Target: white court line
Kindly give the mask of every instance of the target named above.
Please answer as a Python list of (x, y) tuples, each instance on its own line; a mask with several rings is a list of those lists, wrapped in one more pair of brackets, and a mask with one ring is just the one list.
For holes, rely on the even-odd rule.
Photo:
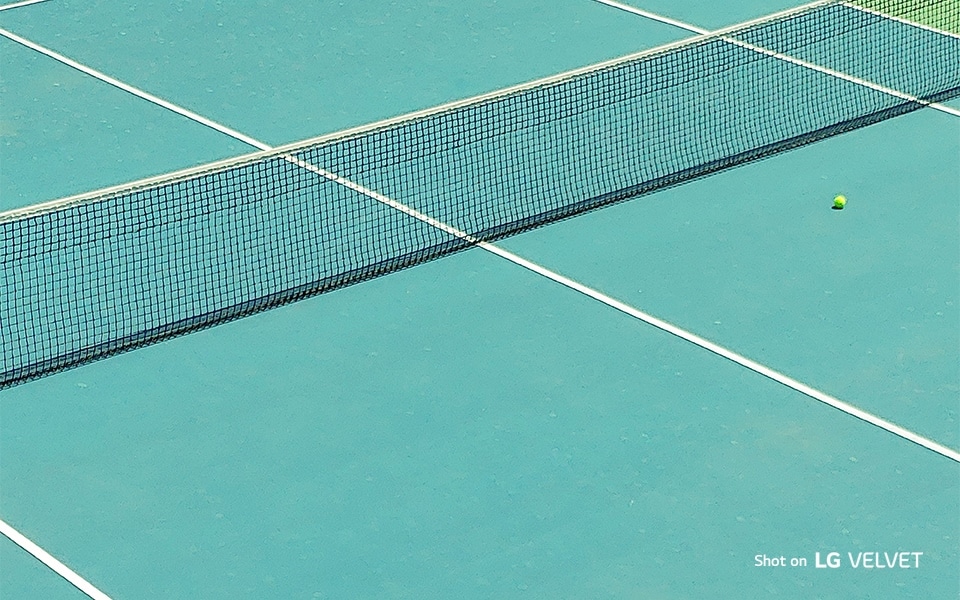
[(4, 29), (0, 28), (1, 35), (37, 52), (54, 59), (83, 73), (93, 77), (140, 98), (162, 107), (261, 150), (269, 150), (269, 146), (237, 131), (224, 126), (200, 115), (127, 84), (45, 47), (24, 38)]
[(735, 352), (628, 305), (602, 293), (526, 260), (485, 242), (480, 242), (478, 245), (502, 257), (626, 314), (711, 352), (820, 402), (930, 450), (954, 461), (960, 463), (960, 452), (924, 437), (800, 382)]
[(930, 105), (930, 107), (955, 116), (960, 117), (960, 109), (956, 109), (949, 106), (937, 103)]
[[(282, 156), (285, 160), (404, 213), (429, 225), (468, 242), (524, 268), (532, 271), (653, 326), (716, 354), (814, 399), (955, 461), (960, 463), (960, 453), (813, 388), (708, 340), (641, 311), (604, 294), (490, 243), (482, 241), (450, 225), (437, 220), (408, 206), (336, 174), (287, 154)], [(125, 91), (171, 110), (239, 140), (264, 150), (272, 149), (269, 145), (129, 85), (121, 84)], [(90, 73), (109, 83), (116, 80), (72, 60), (70, 66), (79, 65), (85, 73)], [(55, 58), (62, 55), (46, 50), (47, 55)], [(41, 48), (31, 42), (31, 48)]]
[(691, 343), (821, 402), (960, 463), (960, 453), (809, 386), (724, 347), (624, 303), (596, 290), (488, 242), (484, 242), (450, 225), (437, 220), (411, 207), (340, 176), (287, 154), (285, 160), (402, 212), (427, 224), (468, 242), (522, 267), (600, 302), (621, 312)]
[[(489, 92), (351, 128), (284, 145), (280, 150), (296, 151), (300, 149), (352, 135), (358, 135), (433, 115), (442, 114), (458, 108), (500, 98), (523, 91), (564, 81), (583, 75), (685, 46), (702, 36), (694, 36), (619, 57)], [(48, 201), (21, 208), (0, 211), (0, 221), (14, 219), (44, 211), (53, 210), (88, 200), (116, 190), (149, 185), (174, 176), (186, 177), (213, 169), (226, 167), (256, 158), (252, 153), (243, 157), (226, 159), (196, 167), (73, 196)], [(34, 50), (144, 99), (148, 100), (238, 139), (243, 135), (183, 108), (176, 106), (145, 92), (137, 90), (102, 73), (5, 30), (0, 27), (0, 35), (28, 46)], [(732, 31), (742, 27), (765, 22), (770, 19), (786, 17), (835, 0), (818, 0), (810, 3), (734, 25), (717, 32)], [(244, 141), (255, 147), (259, 147), (253, 139)]]
[[(721, 35), (720, 39), (734, 45), (784, 61), (884, 93), (888, 95), (919, 104), (951, 115), (960, 117), (960, 110), (938, 103), (930, 102), (908, 94), (838, 71), (745, 42), (729, 36)], [(652, 20), (664, 23), (702, 35), (709, 35), (715, 33), (708, 30), (674, 19), (631, 6), (615, 0), (593, 0), (599, 3)], [(951, 35), (947, 32), (943, 32), (932, 28), (924, 28), (942, 34)], [(918, 25), (909, 21), (894, 19), (912, 25)], [(851, 6), (846, 3), (840, 3), (847, 7)], [(823, 2), (818, 4), (829, 4), (829, 2)], [(817, 5), (807, 5), (813, 8)]]
[(953, 108), (930, 102), (885, 86), (813, 63), (751, 44), (726, 36), (721, 36), (721, 39), (733, 45), (740, 47), (821, 73), (883, 93), (904, 100), (939, 110), (951, 114), (957, 113)]
[[(597, 2), (627, 12), (666, 24), (702, 35), (710, 34), (709, 30), (697, 27), (690, 24), (648, 11), (614, 0), (594, 0)], [(827, 2), (822, 2), (818, 4), (827, 4)]]
[(905, 24), (938, 34), (960, 39), (960, 34), (949, 31), (936, 28), (928, 25), (903, 18), (887, 14), (848, 2), (842, 1), (841, 4), (849, 8), (872, 14), (876, 16)]
[(0, 519), (0, 533), (12, 541), (70, 583), (93, 600), (111, 600), (109, 596), (102, 592), (61, 562), (37, 545), (4, 521)]
[(4, 11), (17, 8), (40, 3), (48, 1), (49, 0), (25, 0), (1, 6), (0, 7), (0, 11)]

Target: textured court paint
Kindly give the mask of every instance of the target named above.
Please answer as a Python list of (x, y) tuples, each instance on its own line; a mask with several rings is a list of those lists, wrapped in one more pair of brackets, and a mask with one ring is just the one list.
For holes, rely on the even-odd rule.
[[(731, 37), (728, 41), (739, 46), (753, 50), (765, 55), (773, 57), (854, 83), (903, 99), (922, 103), (931, 108), (960, 117), (960, 112), (953, 108), (939, 103), (929, 103), (899, 89), (897, 83), (892, 84), (898, 88), (886, 87), (875, 82), (870, 74), (866, 80), (858, 76), (858, 70), (850, 68), (850, 64), (837, 65), (838, 68), (832, 68), (817, 61), (811, 62), (794, 57), (791, 51), (786, 54), (752, 44), (747, 44)], [(594, 0), (600, 3), (646, 19), (680, 28), (700, 35), (710, 33), (707, 29), (654, 13), (614, 0)], [(891, 58), (881, 62), (886, 65), (899, 65), (901, 61)], [(913, 23), (896, 17), (896, 22)], [(839, 44), (854, 45), (847, 41), (838, 41)], [(856, 45), (871, 45), (870, 40), (865, 43)], [(934, 33), (942, 30), (931, 29)], [(845, 62), (850, 63), (849, 57)]]
[[(822, 392), (731, 350), (628, 305), (605, 294), (543, 267), (492, 244), (481, 242), (480, 247), (547, 278), (641, 321), (671, 334), (818, 401), (925, 448), (960, 464), (960, 452), (944, 446)], [(835, 199), (833, 208), (839, 208)]]
[(92, 600), (111, 600), (108, 596), (51, 554), (8, 523), (0, 518), (0, 535), (12, 541), (66, 581), (82, 592)]
[[(844, 416), (740, 368), (478, 251), (470, 252), (6, 391), (0, 452), (20, 459), (0, 473), (6, 512), (71, 557), (74, 567), (109, 588), (115, 597), (268, 597), (577, 598), (645, 596), (688, 597), (763, 597), (773, 588), (783, 598), (879, 596), (892, 589), (928, 598), (948, 596), (957, 552), (946, 539), (957, 528), (953, 463)], [(751, 556), (764, 550), (810, 556), (821, 548), (901, 547), (924, 548), (930, 559), (923, 571), (861, 575), (815, 571), (757, 572)], [(94, 550), (115, 547), (108, 565)]]
[(956, 117), (960, 117), (960, 109), (955, 108), (944, 104), (936, 103), (938, 104), (931, 104), (930, 107), (942, 112)]
[(950, 21), (956, 21), (956, 15), (960, 14), (960, 0), (938, 0), (912, 3), (901, 0), (851, 0), (852, 3), (873, 10), (933, 27), (960, 34), (960, 27)]
[(7, 538), (0, 535), (0, 597), (19, 599), (66, 600), (89, 600), (89, 597), (67, 582)]
[[(420, 268), (11, 390), (0, 396), (1, 505), (27, 529), (54, 541), (79, 571), (127, 597), (312, 597), (323, 574), (330, 597), (607, 597), (763, 597), (955, 597), (957, 487), (955, 468), (888, 436), (705, 354), (575, 296), (473, 251)], [(665, 265), (649, 275), (672, 305), (688, 304), (692, 293), (739, 303), (738, 277), (724, 278), (723, 264), (738, 263), (738, 271), (770, 266), (763, 254), (718, 243), (699, 256), (680, 247), (648, 247)], [(924, 549), (933, 557), (928, 570), (882, 574), (759, 572), (751, 566), (753, 553), (768, 551), (809, 555), (820, 546), (855, 550), (908, 545)], [(784, 176), (779, 173), (733, 187), (706, 183), (690, 196), (655, 195), (648, 200), (663, 211), (645, 214), (665, 237), (685, 209), (750, 199), (749, 214), (771, 207), (771, 195), (758, 193)], [(607, 259), (589, 251), (595, 244), (639, 267), (630, 249), (644, 242), (632, 221), (589, 230), (588, 240), (561, 235), (552, 244), (580, 243), (581, 262), (591, 268)], [(769, 331), (790, 332), (794, 340), (769, 339), (761, 355), (794, 350), (820, 381), (845, 354), (822, 355), (797, 343), (795, 331), (809, 326), (807, 315), (782, 311)], [(836, 156), (795, 164), (797, 172), (842, 171), (856, 145)], [(401, 111), (398, 102), (358, 95), (343, 100), (361, 113)], [(710, 211), (724, 236), (758, 235), (755, 228), (732, 228), (733, 213)], [(817, 271), (793, 274), (792, 294), (817, 294)], [(810, 191), (826, 214), (840, 177)], [(712, 268), (718, 288), (683, 288), (684, 282)], [(860, 378), (884, 376), (848, 369), (845, 387), (859, 397)], [(309, 79), (299, 83), (297, 93), (325, 101)], [(771, 230), (787, 220), (769, 212), (759, 226)], [(598, 42), (586, 37), (566, 51), (595, 50)], [(697, 2), (702, 11), (739, 10), (756, 17), (750, 6), (715, 8)], [(901, 299), (883, 294), (870, 302), (894, 308)], [(877, 314), (862, 321), (879, 330), (885, 315)], [(863, 200), (844, 189), (851, 201), (844, 218)], [(106, 558), (97, 554), (118, 544), (124, 549)], [(163, 556), (155, 564), (141, 560), (137, 553)], [(263, 118), (264, 128), (285, 126), (275, 118)], [(646, 282), (628, 271), (627, 283)]]
[(12, 11), (0, 20), (2, 26), (134, 85), (221, 121), (275, 146), (470, 96), (684, 38), (684, 33), (661, 25), (628, 23), (602, 6), (582, 0), (533, 0), (522, 3), (473, 0), (455, 3), (435, 2), (323, 2), (307, 10), (301, 4), (252, 2), (194, 5), (137, 5), (121, 11), (111, 2), (61, 2), (33, 7), (29, 12)]
[[(50, 51), (47, 51), (40, 47), (36, 46), (9, 33), (5, 30), (0, 30), (0, 34), (19, 40), (24, 44), (33, 48), (39, 51), (48, 52), (50, 56), (57, 57), (64, 62), (72, 65), (88, 73), (98, 76), (103, 77), (105, 81), (112, 84), (134, 93), (141, 93), (126, 85), (106, 77), (100, 76), (95, 72), (73, 62), (65, 58), (61, 57)], [(400, 194), (400, 197), (406, 197), (408, 194), (421, 195), (420, 191), (412, 189), (412, 182), (419, 180), (415, 172), (411, 178), (399, 177), (400, 184), (395, 187), (383, 187), (382, 190), (392, 195)], [(825, 3), (821, 1), (814, 5), (825, 6), (826, 12), (837, 12), (844, 13), (858, 19), (865, 18), (876, 21), (877, 17), (865, 13), (858, 9), (855, 10), (850, 8), (838, 6), (832, 3)], [(328, 167), (338, 172), (348, 174), (350, 178), (362, 176), (352, 169), (352, 165), (330, 163)], [(601, 139), (596, 145), (598, 147), (608, 147), (605, 151), (608, 154), (618, 155), (619, 151), (616, 149), (619, 147), (614, 136), (609, 136), (605, 138), (610, 144), (600, 143)], [(764, 41), (769, 37), (758, 31), (744, 31), (742, 35), (743, 39), (757, 40), (762, 44), (767, 45)], [(929, 32), (916, 30), (915, 28), (897, 23), (892, 24), (899, 30), (907, 29), (912, 34), (921, 34), (929, 38), (930, 37), (942, 38), (944, 36), (937, 36)], [(734, 127), (738, 127), (738, 121), (734, 112), (722, 111), (725, 116), (723, 127), (727, 128)], [(33, 344), (26, 344), (27, 348), (31, 346), (36, 348), (39, 355), (38, 358), (43, 358), (46, 354), (44, 341), (38, 338)], [(441, 206), (434, 205), (431, 209), (425, 209), (434, 216), (438, 216), (445, 221), (453, 217), (448, 217)], [(143, 290), (145, 294), (154, 297), (158, 294), (150, 292), (150, 283), (146, 283), (142, 285), (126, 286), (131, 290)], [(501, 176), (506, 180), (512, 179), (511, 167), (508, 165), (500, 164)], [(640, 165), (636, 165), (632, 168), (628, 168), (621, 181), (629, 181), (631, 176), (638, 177), (637, 169)], [(726, 84), (732, 84), (736, 89), (737, 85), (737, 79), (725, 79), (725, 85), (720, 90), (720, 94), (724, 96), (729, 92), (729, 86)], [(658, 103), (653, 106), (639, 109), (641, 113), (650, 114), (651, 110), (655, 111), (660, 110), (662, 105)], [(21, 328), (18, 326), (18, 320), (12, 316), (8, 324), (11, 331), (16, 331)], [(771, 100), (774, 103), (780, 102), (782, 90), (778, 85)], [(653, 154), (651, 154), (643, 166), (659, 163), (659, 159)], [(388, 185), (379, 183), (383, 180), (369, 179), (365, 181), (370, 181), (369, 185), (375, 188), (381, 188), (381, 185)], [(160, 286), (166, 285), (167, 280), (161, 279), (157, 276), (152, 276), (154, 284)], [(177, 244), (185, 252), (191, 252), (191, 247), (188, 241), (183, 244)], [(770, 44), (784, 45), (784, 42), (775, 36), (769, 40)], [(34, 311), (30, 314), (40, 315), (36, 317), (47, 321), (51, 320), (40, 313), (42, 309), (38, 309), (38, 311)], [(578, 125), (577, 129), (586, 137), (591, 135), (589, 130), (585, 126), (581, 129)], [(140, 302), (135, 299), (126, 303), (127, 306), (134, 305), (144, 306), (145, 302)], [(221, 302), (225, 302), (219, 306), (229, 305), (233, 302), (241, 300), (242, 298), (234, 300), (225, 300), (221, 295)], [(846, 96), (838, 90), (837, 94), (839, 103), (846, 101)], [(60, 335), (66, 335), (68, 339), (72, 336), (69, 329), (65, 327)], [(159, 101), (154, 98), (152, 100), (169, 108), (174, 109), (175, 107), (165, 102)], [(29, 285), (24, 283), (24, 295), (28, 297), (32, 295), (29, 292)], [(556, 195), (558, 186), (546, 182), (547, 189), (554, 189)], [(153, 270), (151, 266), (147, 266), (140, 269), (139, 272), (144, 273)], [(252, 143), (262, 148), (266, 146), (244, 137), (248, 143)], [(139, 255), (130, 257), (130, 262), (140, 262), (140, 257)], [(918, 85), (921, 82), (908, 82), (907, 87), (902, 88), (905, 90), (912, 90), (909, 84)], [(176, 322), (176, 318), (172, 317), (164, 317), (164, 322)], [(127, 338), (128, 345), (144, 339), (141, 336), (140, 340)], [(796, 18), (802, 22), (808, 18), (805, 13)], [(679, 136), (674, 141), (676, 146), (681, 147), (682, 143)], [(199, 308), (196, 304), (191, 310), (203, 313), (204, 309)], [(293, 200), (294, 206), (304, 206), (304, 202)], [(825, 92), (822, 88), (818, 88), (817, 96), (823, 96)], [(183, 297), (183, 294), (176, 292), (170, 292), (169, 296), (178, 296)], [(736, 148), (730, 148), (727, 152), (736, 156)], [(773, 55), (784, 60), (788, 60), (794, 63), (794, 59), (788, 59), (780, 55)], [(841, 40), (847, 38), (840, 36), (828, 36), (831, 41), (836, 37)], [(773, 61), (775, 68), (784, 66), (778, 61)], [(819, 69), (819, 67), (814, 66), (804, 63), (800, 63), (812, 69)], [(318, 159), (323, 166), (327, 166), (327, 159)], [(636, 156), (634, 148), (637, 144), (629, 144), (634, 155)], [(725, 46), (721, 43), (725, 50), (730, 50), (734, 47), (729, 45)], [(247, 293), (255, 296), (259, 294), (251, 289)], [(219, 271), (222, 269), (211, 265), (212, 271)], [(584, 181), (589, 180), (589, 172), (584, 175)], [(743, 45), (734, 40), (731, 40), (730, 44)], [(576, 165), (568, 165), (572, 172), (576, 167)], [(755, 144), (762, 147), (764, 141), (759, 141)], [(194, 235), (184, 234), (188, 238), (194, 239)], [(197, 118), (207, 124), (212, 125), (209, 121)], [(788, 117), (784, 116), (782, 120), (788, 121), (792, 119)], [(604, 121), (603, 117), (599, 115), (597, 121)], [(243, 287), (238, 277), (237, 286)], [(194, 285), (194, 289), (203, 289), (205, 286), (202, 285), (198, 288)], [(771, 61), (763, 61), (760, 65), (770, 63)], [(205, 260), (199, 254), (197, 260)], [(126, 317), (118, 319), (126, 323)], [(305, 218), (311, 220), (307, 217), (299, 216), (298, 220)], [(407, 181), (406, 190), (402, 181)], [(625, 184), (619, 183), (613, 187), (618, 187)], [(97, 309), (93, 312), (100, 313), (102, 309)], [(791, 82), (794, 86), (802, 82), (795, 82)], [(603, 191), (602, 189), (591, 193), (599, 193)], [(13, 311), (19, 314), (23, 314), (23, 311)], [(543, 189), (543, 185), (539, 185), (537, 189)], [(210, 306), (210, 309), (218, 308), (218, 306)], [(839, 77), (846, 77), (839, 74), (833, 73)], [(229, 252), (229, 248), (223, 248), (223, 250)], [(196, 312), (183, 316), (188, 317)], [(960, 76), (960, 70), (955, 74)], [(665, 157), (665, 162), (671, 157)], [(184, 111), (183, 114), (187, 115), (190, 114)], [(31, 267), (24, 267), (29, 271)], [(160, 270), (170, 272), (164, 268)], [(752, 48), (756, 48), (752, 45), (747, 47)], [(157, 256), (157, 253), (153, 253), (152, 256)], [(144, 95), (145, 99), (151, 97)], [(857, 47), (860, 44), (852, 44)], [(493, 153), (499, 151), (494, 149)], [(114, 333), (109, 336), (113, 338)], [(105, 352), (112, 350), (108, 348)], [(834, 50), (838, 49), (833, 45)], [(77, 260), (84, 260), (78, 257)], [(741, 122), (739, 126), (744, 126)], [(414, 172), (418, 168), (414, 167)], [(18, 277), (14, 277), (15, 282)], [(758, 87), (764, 87), (762, 84)], [(851, 88), (856, 86), (847, 86)], [(229, 130), (223, 130), (225, 131), (229, 133)], [(193, 294), (187, 294), (189, 297)], [(120, 336), (120, 333), (114, 335)], [(852, 99), (850, 102), (855, 103)], [(269, 289), (264, 291), (265, 294)], [(101, 297), (106, 293), (108, 292), (104, 292)], [(956, 85), (955, 81), (952, 85)], [(534, 183), (530, 182), (531, 186)], [(909, 68), (907, 72), (911, 71)], [(422, 194), (425, 196), (429, 194)], [(820, 101), (819, 99), (815, 104)], [(232, 135), (236, 135), (234, 132)], [(597, 160), (603, 160), (602, 158)], [(273, 206), (279, 206), (274, 204)], [(683, 108), (686, 109), (685, 105)], [(669, 121), (668, 117), (666, 120)], [(135, 328), (133, 331), (136, 332)]]
[[(479, 247), (514, 263), (677, 336), (813, 398), (956, 461), (960, 460), (957, 452), (834, 398), (698, 336), (620, 302), (606, 295), (488, 243), (480, 242)], [(108, 76), (100, 72), (4, 30), (0, 30), (4, 36), (108, 84), (181, 115), (261, 150), (272, 150), (266, 144)], [(467, 233), (361, 185), (291, 156), (283, 156), (287, 161), (329, 180), (334, 181), (379, 203), (385, 204), (433, 227), (476, 244), (478, 240)], [(730, 38), (730, 43), (767, 55), (901, 98), (916, 99), (896, 91), (806, 62)], [(653, 17), (647, 13), (631, 11), (642, 16)], [(622, 4), (613, 3), (616, 7), (625, 8)], [(947, 113), (951, 109), (940, 107)]]
[(709, 33), (709, 30), (686, 23), (670, 17), (651, 12), (617, 0), (593, 0), (608, 6), (634, 14), (638, 16), (675, 27), (700, 35)]
[[(152, 106), (125, 93), (84, 76), (69, 68), (6, 39), (0, 38), (0, 211), (6, 210), (129, 180), (131, 176), (140, 177), (163, 173), (173, 169), (200, 164), (246, 152), (248, 147), (210, 131), (158, 107)], [(17, 10), (35, 10), (32, 6)]]
[[(960, 246), (960, 225), (956, 199), (960, 196), (960, 123), (952, 115), (923, 111), (651, 197), (502, 242), (505, 247), (723, 345), (758, 358), (771, 367), (955, 449), (960, 445), (956, 399), (958, 391), (957, 350), (960, 346), (960, 277), (954, 249)], [(844, 212), (829, 210), (834, 194), (843, 193), (850, 200)]]
[[(830, 54), (823, 54), (824, 47), (836, 46), (841, 50), (850, 47), (876, 47), (876, 37), (882, 29), (875, 23), (859, 32), (851, 32), (846, 35), (830, 37), (804, 48), (795, 48), (795, 42), (789, 42), (781, 49), (782, 41), (773, 38), (770, 45), (762, 39), (751, 39), (723, 38), (728, 42), (780, 60), (870, 88), (901, 99), (922, 103), (927, 106), (955, 116), (960, 116), (955, 109), (935, 102), (928, 102), (919, 98), (931, 98), (926, 91), (913, 90), (912, 84), (921, 82), (926, 74), (923, 69), (904, 68), (904, 64), (915, 58), (912, 49), (894, 47), (885, 50), (885, 55), (881, 61), (867, 53), (834, 52)], [(616, 0), (594, 0), (600, 3), (652, 21), (663, 23), (698, 34), (709, 34), (709, 30), (662, 15), (643, 10)], [(924, 42), (931, 44), (931, 51), (939, 41), (945, 47), (952, 44), (952, 40), (941, 34), (944, 29), (949, 30), (952, 20), (941, 14), (937, 24), (940, 29), (921, 26), (933, 34)], [(897, 30), (899, 24), (916, 23), (896, 16), (879, 21)], [(884, 14), (847, 2), (844, 6), (882, 16)], [(917, 82), (911, 82), (909, 77), (904, 77), (904, 72), (922, 75)], [(948, 65), (943, 65), (945, 71), (943, 75), (944, 80), (950, 80)], [(822, 62), (826, 56), (830, 56), (833, 62)], [(844, 12), (844, 8), (833, 8), (838, 12)]]
[(49, 0), (23, 0), (18, 2), (14, 2), (7, 4), (0, 5), (0, 11), (4, 11), (11, 10), (24, 7), (44, 2)]
[(738, 0), (734, 2), (704, 2), (700, 0), (621, 0), (628, 4), (652, 12), (712, 30), (724, 27), (761, 16), (788, 9), (804, 3), (803, 1), (785, 0)]

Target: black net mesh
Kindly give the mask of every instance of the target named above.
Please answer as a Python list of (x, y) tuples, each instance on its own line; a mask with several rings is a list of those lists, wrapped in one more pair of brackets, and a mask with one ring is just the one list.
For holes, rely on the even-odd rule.
[(486, 240), (491, 240), (905, 113), (960, 93), (960, 36), (952, 35), (960, 19), (954, 2), (927, 2), (922, 23), (907, 8), (919, 3), (863, 1), (857, 4), (832, 2), (536, 84), (370, 128), (143, 185), (0, 215), (0, 387), (417, 264)]

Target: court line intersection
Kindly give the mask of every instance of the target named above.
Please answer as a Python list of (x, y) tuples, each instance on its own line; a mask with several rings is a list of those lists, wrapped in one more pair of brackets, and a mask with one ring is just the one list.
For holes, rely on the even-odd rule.
[[(281, 156), (289, 162), (402, 212), (427, 224), (570, 288), (651, 325), (712, 352), (810, 397), (930, 450), (960, 463), (960, 453), (813, 388), (741, 355), (630, 306), (604, 294), (507, 251), (491, 243), (485, 242), (373, 190), (288, 154)], [(263, 151), (275, 150), (272, 146), (178, 105), (130, 85), (6, 30), (0, 28), (0, 34), (95, 78)], [(775, 14), (785, 14), (825, 3), (821, 1)], [(903, 98), (907, 96), (892, 90), (893, 95)], [(774, 18), (770, 15), (754, 21)], [(607, 2), (612, 0), (594, 0), (598, 2)]]
[[(594, 289), (517, 255), (491, 243), (483, 241), (377, 192), (290, 155), (282, 155), (285, 160), (391, 207), (521, 267), (602, 303), (607, 306), (713, 353), (820, 402), (959, 463), (960, 453), (956, 451), (845, 402), (737, 353), (631, 306)], [(0, 35), (124, 91), (261, 150), (273, 150), (268, 144), (114, 78), (1, 28)], [(111, 600), (106, 595), (4, 521), (0, 520), (0, 533), (15, 543), (94, 600)], [(844, 74), (723, 36), (724, 40), (784, 60), (912, 101), (958, 116), (960, 111), (934, 103), (929, 103), (902, 93)], [(601, 3), (703, 35), (712, 35), (710, 31), (610, 0), (593, 0)], [(0, 6), (0, 10), (33, 4), (45, 0), (28, 0), (5, 6)], [(826, 2), (814, 2), (807, 6), (816, 6)]]
[[(873, 82), (758, 46), (721, 34), (720, 39), (737, 46), (859, 85), (904, 100), (916, 103), (960, 118), (960, 110), (935, 102), (930, 102), (900, 91), (877, 84)], [(642, 9), (614, 0), (594, 0), (595, 2), (652, 20), (686, 30), (703, 36), (717, 34), (729, 28), (713, 31)], [(845, 2), (840, 3), (845, 6), (939, 34), (960, 38), (958, 35), (873, 11)], [(807, 9), (830, 3), (830, 1), (809, 3), (802, 8)]]

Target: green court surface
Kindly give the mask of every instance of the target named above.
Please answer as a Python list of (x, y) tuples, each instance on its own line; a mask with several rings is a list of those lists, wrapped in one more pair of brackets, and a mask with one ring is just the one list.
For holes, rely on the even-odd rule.
[[(0, 391), (0, 517), (115, 600), (131, 598), (652, 598), (953, 598), (959, 594), (960, 474), (957, 463), (485, 251), (473, 248), (432, 262)], [(927, 108), (769, 158), (503, 240), (497, 245), (952, 449), (960, 448), (960, 264), (960, 117)], [(269, 144), (285, 143), (435, 105), (689, 37), (688, 32), (589, 0), (445, 3), (325, 3), (307, 8), (276, 2), (137, 6), (49, 1), (0, 12), (0, 27)], [(253, 148), (5, 39), (0, 39), (0, 211), (250, 152)], [(0, 597), (59, 599), (87, 597), (4, 537), (0, 542)], [(789, 8), (780, 2), (743, 0), (729, 6), (650, 1), (636, 6), (709, 29)], [(868, 553), (921, 553), (910, 569), (852, 567), (851, 560)], [(757, 556), (787, 560), (788, 566), (756, 566)], [(843, 212), (829, 209), (838, 192), (849, 198)], [(822, 568), (834, 551), (842, 560), (837, 568)]]
[[(311, 12), (278, 2), (223, 3), (214, 5), (134, 6), (120, 10), (113, 2), (71, 3), (56, 1), (0, 13), (1, 26), (147, 91), (273, 145), (288, 143), (474, 95), (687, 37), (686, 33), (663, 25), (625, 18), (623, 13), (590, 1), (502, 3), (476, 0), (458, 3), (455, 9), (438, 2), (428, 6), (381, 3), (376, 8), (342, 1)], [(47, 91), (46, 103), (70, 102), (60, 110), (96, 110), (94, 123), (116, 112), (120, 119), (142, 120), (160, 109), (93, 80), (71, 98), (57, 99), (56, 77), (76, 79), (71, 70), (48, 59), (34, 58), (52, 72), (47, 84), (32, 74), (29, 51), (23, 50), (28, 60), (15, 62), (4, 53), (4, 79), (28, 78)], [(157, 144), (178, 144), (161, 153), (167, 161), (180, 159), (180, 166), (199, 164), (220, 156), (240, 154), (235, 141), (220, 134), (220, 152), (203, 152), (203, 141), (214, 133), (194, 123), (189, 136), (174, 128), (180, 116), (158, 114), (171, 121), (169, 138), (140, 131), (140, 142), (158, 154)], [(102, 132), (86, 139), (76, 135), (59, 153), (50, 150), (37, 160), (54, 169), (59, 157), (99, 152), (102, 139), (110, 152), (117, 144)], [(48, 117), (20, 85), (9, 85), (9, 93), (42, 138)], [(116, 175), (113, 184), (172, 170), (158, 158), (155, 165), (131, 166), (126, 176)], [(22, 157), (14, 155), (8, 170), (18, 173)], [(90, 178), (84, 191), (103, 186), (101, 179)]]
[(854, 0), (854, 4), (883, 13), (947, 31), (960, 35), (960, 30), (954, 22), (951, 26), (950, 15), (960, 14), (960, 0), (931, 0), (909, 3), (899, 2), (895, 0)]
[(4, 536), (0, 536), (0, 593), (9, 594), (13, 597), (30, 598), (61, 598), (65, 600), (87, 600), (87, 596)]
[(156, 175), (192, 164), (199, 164), (246, 152), (249, 148), (216, 132), (202, 128), (181, 116), (136, 98), (9, 40), (0, 37), (0, 93), (5, 102), (0, 117), (0, 131), (3, 137), (2, 193), (0, 210), (6, 210), (121, 183), (130, 179)]
[[(960, 118), (934, 111), (921, 111), (761, 162), (505, 241), (503, 246), (672, 322), (749, 356), (763, 356), (763, 363), (926, 435), (954, 447), (959, 445), (956, 353), (960, 343), (958, 271), (949, 251), (960, 246), (958, 157), (960, 153)], [(843, 212), (828, 210), (835, 193), (845, 193), (849, 203)]]

